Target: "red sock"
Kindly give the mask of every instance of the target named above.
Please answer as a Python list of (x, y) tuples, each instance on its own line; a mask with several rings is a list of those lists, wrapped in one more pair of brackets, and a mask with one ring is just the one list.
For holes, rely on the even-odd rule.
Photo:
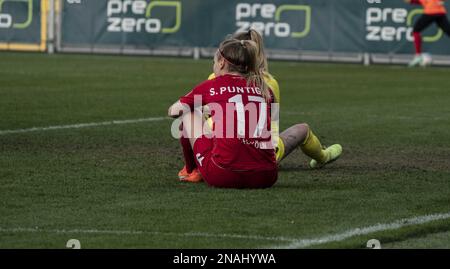
[(421, 54), (422, 52), (422, 43), (421, 34), (418, 32), (414, 32), (413, 34), (415, 47), (416, 53), (417, 54)]
[(190, 141), (188, 138), (181, 137), (180, 140), (180, 141), (182, 148), (184, 158), (187, 172), (190, 173), (196, 168), (196, 165), (194, 157), (194, 153), (191, 146)]

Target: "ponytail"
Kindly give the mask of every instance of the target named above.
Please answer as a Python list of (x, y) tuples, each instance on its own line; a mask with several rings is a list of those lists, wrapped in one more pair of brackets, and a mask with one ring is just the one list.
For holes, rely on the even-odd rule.
[(244, 75), (247, 81), (247, 84), (252, 84), (260, 88), (262, 96), (264, 97), (267, 103), (269, 103), (271, 99), (269, 88), (265, 81), (264, 76), (264, 70), (260, 67), (260, 63), (258, 55), (258, 49), (257, 44), (253, 41), (245, 40), (241, 40), (242, 44), (246, 44), (244, 46), (247, 50), (250, 55), (250, 57), (254, 59), (253, 65), (249, 67), (249, 72)]
[(246, 80), (248, 85), (253, 85), (259, 88), (263, 96), (268, 104), (271, 100), (271, 94), (264, 78), (264, 71), (261, 67), (261, 63), (258, 56), (259, 50), (257, 43), (250, 40), (245, 40), (229, 39), (222, 42), (219, 48), (219, 55), (224, 58), (229, 67), (229, 71), (240, 73)]
[(233, 35), (232, 38), (240, 40), (250, 40), (255, 42), (257, 46), (257, 53), (259, 64), (258, 64), (260, 69), (262, 69), (265, 73), (269, 73), (269, 71), (266, 53), (265, 52), (263, 39), (261, 35), (255, 30), (254, 29), (250, 29), (250, 30), (243, 32), (238, 32)]

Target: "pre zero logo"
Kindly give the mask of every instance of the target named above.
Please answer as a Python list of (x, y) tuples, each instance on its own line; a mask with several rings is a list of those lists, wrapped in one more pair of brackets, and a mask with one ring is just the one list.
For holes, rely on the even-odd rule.
[[(33, 17), (33, 5), (32, 0), (0, 0), (0, 29), (7, 29), (11, 28), (22, 29), (26, 28), (32, 23)], [(9, 5), (12, 9), (21, 4), (22, 5), (26, 5), (27, 10), (27, 14), (25, 19), (20, 21), (15, 18), (10, 14), (5, 12), (5, 5)]]
[[(236, 6), (235, 16), (236, 22), (237, 32), (250, 30), (251, 27), (265, 36), (287, 37), (296, 38), (303, 38), (309, 34), (311, 27), (311, 7), (306, 5), (283, 5), (277, 6), (273, 4), (266, 4), (256, 3), (252, 4), (246, 3), (238, 3)], [(288, 20), (285, 15), (292, 12), (295, 12), (295, 20)], [(303, 27), (299, 22), (299, 18), (304, 18), (304, 22)]]
[[(142, 0), (109, 0), (107, 4), (107, 17), (108, 23), (107, 32), (126, 32), (131, 33), (135, 32), (158, 33), (162, 33), (169, 34), (177, 32), (180, 28), (181, 24), (181, 12), (182, 6), (180, 1), (153, 1), (149, 2)], [(175, 11), (175, 21), (172, 26), (167, 27), (162, 20), (154, 17), (154, 8), (171, 9)]]
[[(414, 9), (409, 11), (404, 8), (389, 8), (371, 7), (366, 10), (366, 41), (400, 41), (404, 40), (413, 41), (412, 33), (413, 29), (413, 22), (414, 18), (423, 13), (423, 9)], [(439, 28), (436, 33), (428, 36), (423, 36), (423, 40), (426, 42), (436, 42), (441, 38), (443, 33)]]

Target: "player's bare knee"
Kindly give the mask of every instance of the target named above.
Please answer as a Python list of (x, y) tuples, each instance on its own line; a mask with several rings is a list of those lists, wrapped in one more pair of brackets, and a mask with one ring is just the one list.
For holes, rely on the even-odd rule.
[(296, 124), (294, 127), (296, 131), (297, 136), (302, 139), (302, 140), (306, 138), (309, 130), (309, 125), (305, 123), (300, 123), (302, 124)]

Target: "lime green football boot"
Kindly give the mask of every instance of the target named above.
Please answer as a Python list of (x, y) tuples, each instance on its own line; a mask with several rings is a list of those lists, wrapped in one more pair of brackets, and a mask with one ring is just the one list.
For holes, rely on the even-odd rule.
[(314, 169), (315, 168), (320, 168), (327, 164), (331, 163), (337, 160), (341, 155), (343, 150), (341, 145), (337, 144), (333, 144), (335, 145), (330, 146), (325, 149), (325, 151), (328, 157), (326, 161), (322, 163), (317, 161), (313, 159), (310, 162), (310, 167)]

